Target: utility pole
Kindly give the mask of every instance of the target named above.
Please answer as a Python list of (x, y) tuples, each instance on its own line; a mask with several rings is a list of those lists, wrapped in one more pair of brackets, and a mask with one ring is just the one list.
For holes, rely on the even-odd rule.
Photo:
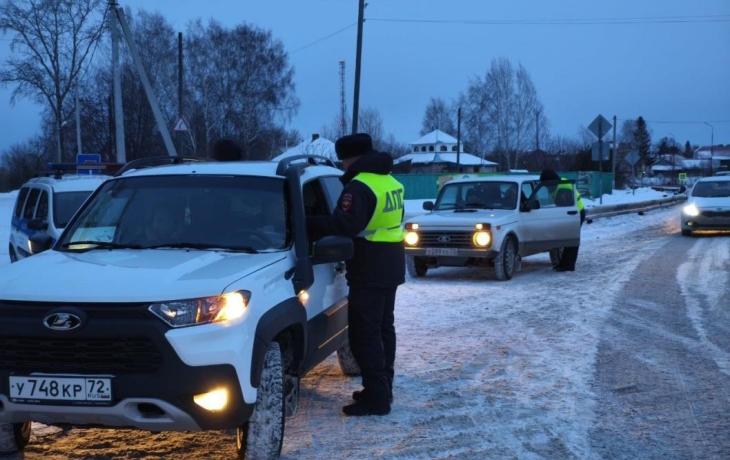
[(357, 133), (358, 127), (359, 97), (360, 89), (361, 60), (362, 54), (362, 41), (364, 17), (365, 0), (359, 0), (358, 23), (356, 59), (354, 95), (352, 129), (352, 134)]
[(536, 142), (535, 146), (536, 154), (539, 150), (539, 109), (535, 109), (536, 125)]
[(710, 156), (710, 175), (714, 174), (713, 156), (714, 150), (714, 126), (706, 122), (703, 123), (711, 128), (711, 135)]
[[(179, 32), (178, 35), (178, 116), (181, 120), (183, 117), (183, 47), (182, 32)], [(178, 151), (182, 152), (183, 143), (184, 137), (184, 132), (182, 131), (178, 133)]]
[(112, 46), (112, 70), (114, 102), (115, 135), (116, 161), (119, 163), (126, 163), (126, 152), (124, 132), (124, 125), (122, 99), (121, 77), (119, 65), (119, 36), (117, 12), (118, 3), (114, 0), (109, 0), (109, 6), (110, 10), (109, 19), (109, 25), (111, 30)]
[(461, 144), (460, 139), (461, 141), (461, 107), (459, 107), (457, 111), (457, 169), (461, 174), (462, 170), (460, 162)]
[(612, 173), (613, 177), (612, 184), (612, 190), (616, 189), (616, 157), (617, 151), (616, 138), (616, 134), (617, 118), (615, 114), (613, 117), (613, 137), (611, 157), (612, 159)]
[(115, 8), (115, 12), (120, 24), (126, 41), (139, 75), (148, 100), (155, 118), (161, 135), (165, 144), (169, 156), (177, 156), (176, 150), (171, 138), (169, 130), (160, 110), (157, 100), (146, 73), (137, 49), (136, 44), (129, 28), (122, 9)]
[(77, 147), (77, 154), (82, 154), (83, 152), (82, 148), (81, 131), (81, 123), (79, 101), (78, 79), (77, 75), (77, 80), (75, 84), (75, 105), (76, 125)]

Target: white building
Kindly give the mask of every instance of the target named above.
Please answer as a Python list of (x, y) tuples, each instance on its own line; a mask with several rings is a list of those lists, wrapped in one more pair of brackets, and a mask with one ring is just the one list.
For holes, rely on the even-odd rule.
[(409, 144), (412, 152), (397, 159), (393, 163), (400, 165), (411, 163), (410, 173), (437, 173), (457, 170), (457, 166), (461, 166), (463, 172), (485, 172), (496, 171), (498, 164), (484, 159), (472, 154), (463, 152), (463, 147), (457, 150), (458, 139), (440, 130), (435, 130)]

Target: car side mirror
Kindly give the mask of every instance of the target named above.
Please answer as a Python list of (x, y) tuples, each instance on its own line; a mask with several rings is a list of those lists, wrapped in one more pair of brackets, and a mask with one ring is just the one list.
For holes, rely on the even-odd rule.
[(434, 206), (434, 203), (431, 201), (427, 201), (423, 202), (423, 209), (427, 211), (432, 211)]
[(29, 246), (30, 252), (34, 255), (46, 251), (52, 247), (53, 243), (52, 237), (46, 233), (36, 233), (29, 238)]
[(326, 236), (314, 243), (312, 251), (313, 260), (313, 264), (333, 263), (348, 260), (352, 258), (354, 253), (354, 245), (351, 238), (342, 236)]
[(40, 218), (35, 218), (30, 220), (29, 220), (27, 224), (28, 228), (32, 230), (38, 230), (42, 231), (47, 230), (49, 224), (42, 219)]

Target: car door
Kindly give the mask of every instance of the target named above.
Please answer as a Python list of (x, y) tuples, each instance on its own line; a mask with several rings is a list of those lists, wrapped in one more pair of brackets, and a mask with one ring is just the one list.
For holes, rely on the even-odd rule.
[(16, 243), (17, 255), (19, 259), (27, 257), (31, 255), (29, 251), (29, 238), (38, 230), (30, 230), (27, 222), (34, 218), (37, 205), (41, 190), (36, 187), (30, 187), (30, 189), (18, 223), (18, 231), (16, 235)]
[[(345, 272), (344, 263), (322, 263), (313, 266), (314, 276), (314, 282), (308, 291), (309, 297), (307, 304), (307, 315), (309, 326), (309, 337), (307, 354), (309, 362), (319, 362), (338, 349), (347, 336), (347, 284), (345, 278)], [(309, 216), (322, 215), (332, 215), (337, 198), (332, 200), (331, 195), (334, 191), (332, 182), (327, 182), (327, 187), (321, 178), (316, 178), (304, 183), (303, 192), (305, 215)]]
[[(563, 181), (559, 190), (551, 189), (544, 184), (539, 184), (528, 199), (521, 215), (527, 239), (526, 244), (530, 253), (543, 252), (554, 248), (574, 246), (578, 245), (580, 240), (580, 216), (576, 204), (574, 182)], [(557, 187), (556, 183), (550, 187)]]
[[(9, 240), (10, 249), (14, 252), (11, 255), (11, 261), (14, 253), (16, 258), (21, 258), (19, 246), (23, 240), (23, 236), (21, 234), (22, 218), (30, 187), (25, 186), (21, 188), (18, 194), (11, 219), (11, 224)], [(22, 247), (27, 248), (27, 240), (25, 240), (25, 246)]]

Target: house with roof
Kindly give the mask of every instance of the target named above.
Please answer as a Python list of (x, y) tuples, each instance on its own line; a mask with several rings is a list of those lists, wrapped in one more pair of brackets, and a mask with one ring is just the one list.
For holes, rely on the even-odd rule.
[(712, 169), (716, 171), (719, 170), (730, 170), (730, 145), (715, 145), (711, 146), (702, 146), (695, 150), (694, 154), (694, 158), (698, 160), (706, 160), (708, 163), (708, 167), (711, 160), (712, 164)]
[(319, 134), (312, 134), (311, 138), (304, 140), (296, 146), (288, 149), (276, 157), (272, 158), (272, 161), (278, 161), (284, 158), (304, 154), (321, 156), (331, 160), (336, 163), (339, 161), (336, 154), (335, 147), (335, 143), (327, 139), (320, 137)]
[[(686, 174), (688, 178), (697, 178), (706, 175), (710, 168), (710, 161), (709, 156), (705, 159), (700, 159), (694, 158), (690, 159), (678, 154), (665, 154), (660, 156), (649, 168), (651, 176), (659, 179), (662, 183), (669, 184), (674, 184), (678, 182), (679, 174)], [(719, 161), (714, 161), (716, 170), (720, 165)]]
[(437, 129), (410, 143), (411, 153), (401, 156), (394, 161), (400, 171), (415, 173), (437, 173), (455, 171), (460, 166), (463, 172), (471, 173), (496, 171), (498, 164), (469, 153), (465, 153), (462, 148), (456, 147), (459, 143), (456, 138), (442, 131)]

